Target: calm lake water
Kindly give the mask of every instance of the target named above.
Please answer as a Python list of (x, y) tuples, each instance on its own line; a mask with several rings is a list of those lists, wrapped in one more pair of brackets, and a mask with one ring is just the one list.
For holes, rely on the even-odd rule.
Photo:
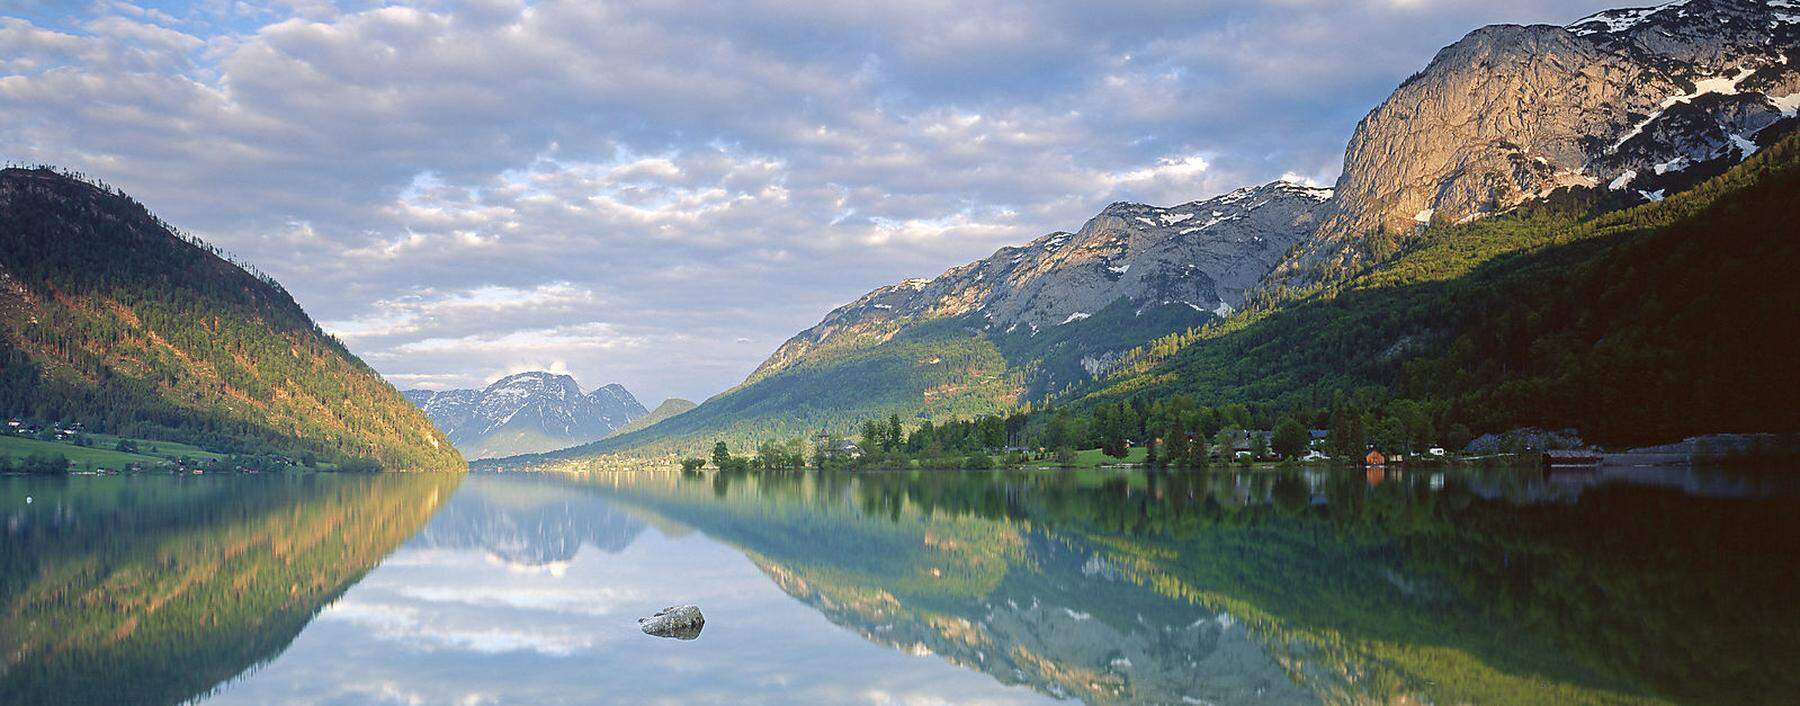
[[(0, 704), (743, 704), (833, 704), (1788, 703), (1800, 689), (1800, 499), (1790, 474), (1748, 476), (1703, 470), (1611, 470), (1546, 476), (1543, 471), (1045, 472), (790, 474), (597, 473), (588, 475), (0, 478), (0, 655)], [(698, 640), (644, 636), (634, 619), (675, 603), (699, 604), (708, 620)]]

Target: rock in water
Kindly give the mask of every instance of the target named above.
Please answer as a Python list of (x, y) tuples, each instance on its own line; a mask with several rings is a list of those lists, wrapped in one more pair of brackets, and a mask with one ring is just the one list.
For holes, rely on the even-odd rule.
[(639, 618), (640, 628), (644, 633), (655, 636), (691, 640), (699, 636), (706, 622), (700, 610), (695, 605), (680, 605), (666, 608), (647, 618)]

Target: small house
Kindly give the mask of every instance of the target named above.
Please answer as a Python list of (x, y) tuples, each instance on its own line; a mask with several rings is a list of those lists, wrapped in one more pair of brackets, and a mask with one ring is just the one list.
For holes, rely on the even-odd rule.
[(1272, 441), (1272, 432), (1265, 430), (1237, 430), (1231, 432), (1233, 451), (1250, 451), (1258, 440), (1262, 448), (1268, 449)]
[(1387, 460), (1386, 456), (1376, 449), (1370, 449), (1365, 457), (1365, 466), (1375, 467), (1385, 466)]

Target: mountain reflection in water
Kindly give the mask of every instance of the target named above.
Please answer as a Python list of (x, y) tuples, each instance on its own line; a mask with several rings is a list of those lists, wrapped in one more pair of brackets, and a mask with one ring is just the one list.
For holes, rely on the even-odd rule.
[(5, 523), (4, 553), (0, 553), (0, 704), (177, 704), (278, 655), (322, 607), (341, 594), (420, 527), (461, 479), (447, 474), (309, 475), (294, 476), (146, 476), (46, 478), (0, 477), (0, 515)]
[[(0, 568), (0, 703), (648, 703), (1028, 703), (1074, 698), (1089, 704), (1492, 703), (1778, 703), (1800, 688), (1790, 666), (1800, 615), (1791, 598), (1800, 573), (1800, 522), (1792, 480), (1683, 469), (1565, 472), (1387, 470), (1378, 478), (1359, 471), (1233, 472), (622, 473), (446, 476), (0, 479), (0, 515), (8, 528)], [(698, 603), (708, 616), (707, 632), (691, 644), (642, 636), (634, 619), (676, 602)]]
[(1788, 664), (1800, 617), (1791, 599), (1799, 550), (1791, 482), (1685, 469), (1633, 469), (1546, 474), (1541, 471), (1388, 471), (1379, 479), (1357, 471), (1229, 472), (1162, 474), (972, 473), (693, 476), (670, 486), (622, 475), (597, 477), (613, 496), (741, 548), (782, 589), (871, 641), (916, 654), (931, 653), (1004, 682), (1090, 703), (1538, 703), (1777, 702), (1800, 687)]

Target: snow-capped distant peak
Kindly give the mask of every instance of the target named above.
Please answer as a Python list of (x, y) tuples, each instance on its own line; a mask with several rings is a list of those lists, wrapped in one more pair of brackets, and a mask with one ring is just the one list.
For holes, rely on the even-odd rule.
[(1652, 17), (1669, 10), (1675, 10), (1687, 4), (1691, 0), (1676, 0), (1651, 7), (1615, 9), (1602, 11), (1568, 24), (1566, 28), (1575, 34), (1584, 36), (1605, 33), (1609, 34), (1623, 32), (1637, 27)]
[(430, 394), (408, 394), (467, 457), (480, 458), (547, 451), (596, 440), (648, 412), (621, 384), (608, 384), (584, 395), (573, 377), (544, 371), (531, 371), (506, 376), (479, 390), (452, 390)]

